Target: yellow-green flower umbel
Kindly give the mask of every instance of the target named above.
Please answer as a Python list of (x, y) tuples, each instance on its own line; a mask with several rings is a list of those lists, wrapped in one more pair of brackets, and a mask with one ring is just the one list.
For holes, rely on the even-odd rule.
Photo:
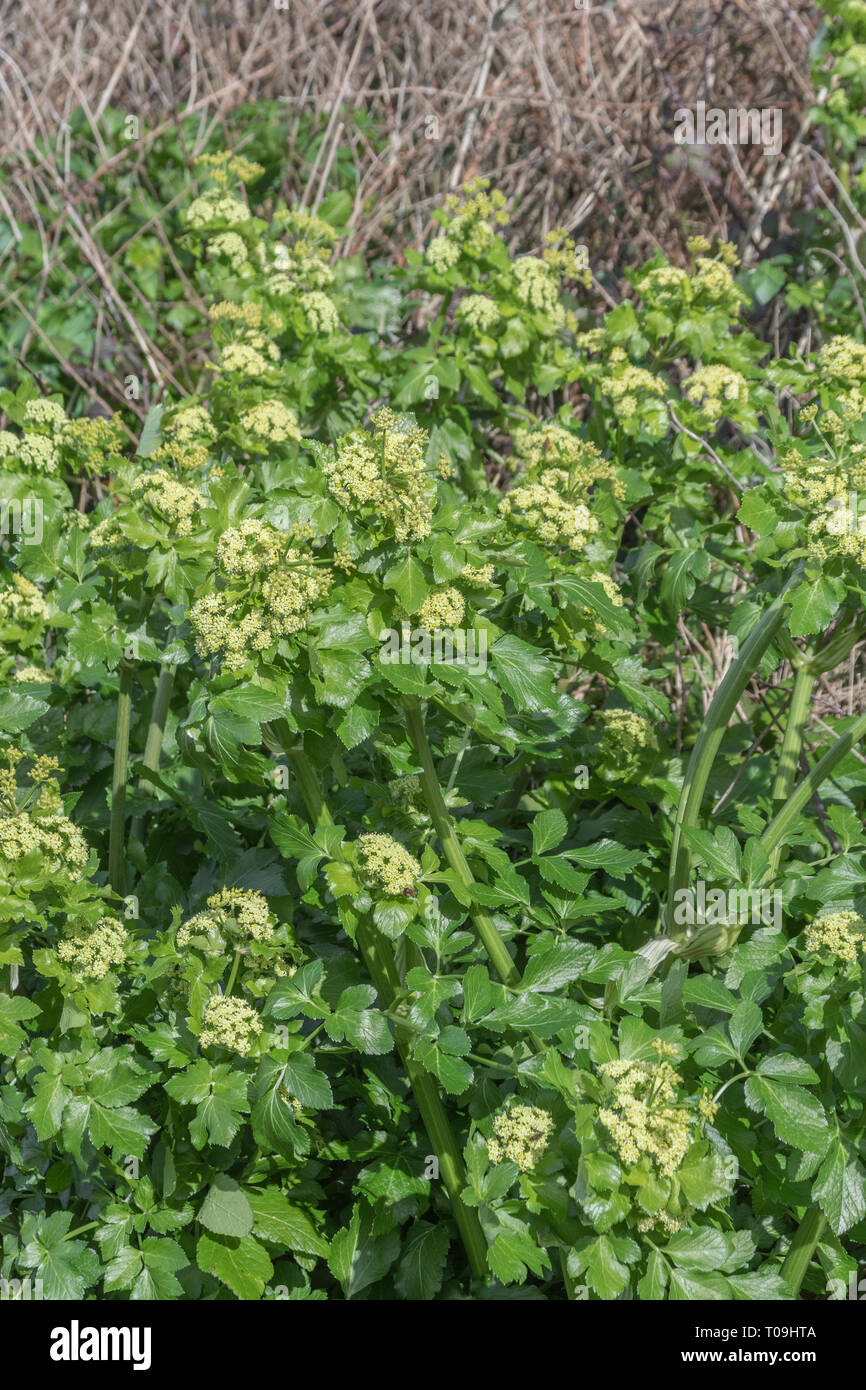
[(359, 837), (363, 866), (369, 878), (385, 893), (392, 896), (403, 894), (408, 890), (413, 890), (422, 873), (421, 865), (400, 843), (385, 833), (367, 833)]

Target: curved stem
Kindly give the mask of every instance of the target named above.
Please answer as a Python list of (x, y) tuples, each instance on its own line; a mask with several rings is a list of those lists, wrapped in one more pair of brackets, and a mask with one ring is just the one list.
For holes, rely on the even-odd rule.
[(112, 888), (118, 895), (123, 896), (125, 889), (125, 844), (124, 839), (126, 791), (131, 713), (132, 665), (124, 660), (121, 664), (116, 723), (109, 839), (109, 881)]
[[(782, 842), (806, 804), (839, 763), (866, 732), (866, 713), (856, 719), (848, 731), (840, 737), (809, 773), (791, 792), (785, 804), (772, 819), (761, 837), (760, 842), (771, 859), (775, 850)], [(766, 874), (764, 881), (771, 875)]]
[[(163, 664), (160, 669), (142, 762), (142, 767), (158, 772), (165, 726), (175, 675), (176, 668), (174, 664)], [(132, 838), (140, 838), (143, 816), (137, 816), (133, 821), (131, 832)]]
[(826, 1225), (826, 1218), (818, 1207), (808, 1209), (800, 1224), (785, 1260), (781, 1268), (781, 1275), (797, 1295), (800, 1289), (804, 1278)]
[(225, 991), (226, 996), (230, 996), (235, 982), (238, 970), (240, 959), (242, 953), (240, 947), (236, 948), (229, 978)]
[[(426, 734), (421, 706), (416, 700), (406, 703), (408, 732), (417, 758), (422, 770), (421, 777), (426, 803), (444, 854), (452, 870), (470, 894), (475, 881), (464, 854), (446, 806), (436, 772)], [(512, 987), (519, 987), (521, 982), (520, 974), (497, 930), (490, 914), (481, 906), (474, 903), (469, 910), (471, 919), (493, 965), (503, 982)]]
[[(805, 729), (808, 721), (812, 695), (816, 677), (812, 666), (808, 663), (797, 667), (779, 759), (771, 793), (774, 813), (781, 810), (791, 793), (797, 774)], [(770, 856), (770, 861), (774, 874), (778, 869), (783, 847), (779, 843)]]
[[(448, 1194), (473, 1275), (481, 1279), (487, 1275), (487, 1244), (477, 1212), (464, 1203), (461, 1194), (466, 1184), (465, 1168), (434, 1078), (411, 1057), (412, 1031), (395, 1022), (395, 1043), (405, 1069), (425, 1128), (439, 1163), (439, 1171)], [(357, 931), (357, 943), (384, 1010), (388, 1012), (403, 989), (389, 944), (368, 920), (362, 920)], [(315, 771), (303, 749), (286, 747), (286, 754), (295, 772), (311, 820), (316, 827), (332, 825), (333, 821), (323, 796)]]
[(691, 852), (683, 837), (683, 828), (697, 826), (706, 785), (729, 721), (748, 682), (759, 666), (766, 651), (781, 628), (785, 617), (786, 592), (801, 573), (802, 565), (790, 578), (781, 592), (772, 602), (744, 643), (740, 653), (724, 677), (710, 705), (690, 757), (685, 776), (673, 833), (665, 922), (668, 934), (678, 940), (683, 934), (673, 919), (677, 891), (688, 886), (691, 864)]

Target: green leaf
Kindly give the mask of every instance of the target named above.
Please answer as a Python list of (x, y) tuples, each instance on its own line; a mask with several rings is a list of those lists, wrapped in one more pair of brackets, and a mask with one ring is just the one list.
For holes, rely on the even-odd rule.
[(736, 998), (720, 979), (707, 973), (703, 973), (686, 979), (683, 985), (683, 998), (686, 1003), (696, 1006), (732, 1013), (737, 1006)]
[(729, 1246), (722, 1232), (710, 1227), (705, 1227), (698, 1231), (683, 1231), (676, 1234), (669, 1240), (664, 1248), (664, 1254), (674, 1261), (676, 1265), (696, 1269), (715, 1270), (723, 1268), (729, 1253)]
[(164, 404), (154, 404), (148, 411), (136, 451), (136, 457), (149, 458), (159, 444), (161, 436), (161, 421), (165, 408)]
[(589, 967), (595, 953), (591, 944), (586, 942), (561, 942), (547, 950), (530, 956), (522, 978), (523, 988), (542, 993), (558, 990), (581, 976)]
[(534, 1031), (542, 1037), (547, 1037), (578, 1025), (582, 1018), (582, 1006), (563, 999), (551, 999), (540, 994), (522, 993), (511, 998), (509, 1002), (496, 1008), (483, 1020), (484, 1026), (497, 1031), (503, 1031), (510, 1026)]
[(532, 825), (533, 853), (539, 855), (557, 846), (565, 837), (568, 828), (566, 818), (562, 811), (555, 809), (541, 812), (535, 816)]
[(727, 1280), (720, 1274), (681, 1268), (673, 1268), (670, 1272), (670, 1286), (669, 1297), (671, 1301), (729, 1301), (731, 1297), (730, 1286)]
[(836, 584), (823, 574), (814, 579), (804, 580), (791, 591), (790, 598), (791, 607), (790, 628), (791, 635), (795, 637), (825, 632), (838, 611), (840, 599)]
[(616, 1245), (608, 1235), (600, 1235), (595, 1239), (581, 1239), (568, 1255), (568, 1268), (573, 1277), (584, 1274), (591, 1288), (604, 1300), (615, 1300), (627, 1287), (629, 1280), (628, 1267), (618, 1258)]
[(628, 850), (614, 841), (605, 838), (591, 846), (575, 848), (565, 852), (570, 859), (587, 869), (602, 869), (616, 879), (622, 879), (635, 867), (645, 861), (646, 855), (640, 850)]
[(762, 1031), (763, 1019), (759, 1006), (751, 1000), (745, 1000), (738, 1003), (731, 1016), (728, 1026), (732, 1042), (740, 1059), (744, 1058), (752, 1044)]
[(194, 1117), (190, 1124), (190, 1136), (195, 1147), (200, 1150), (207, 1141), (225, 1147), (229, 1145), (240, 1127), (242, 1115), (250, 1111), (247, 1097), (248, 1079), (242, 1074), (234, 1072), (228, 1064), (223, 1063), (211, 1070), (209, 1092), (199, 1103)]
[(379, 707), (375, 701), (361, 693), (336, 726), (336, 732), (347, 750), (351, 750), (372, 735), (379, 723)]
[(71, 1093), (62, 1082), (61, 1075), (44, 1072), (38, 1075), (33, 1084), (34, 1098), (25, 1104), (25, 1109), (34, 1125), (39, 1140), (44, 1142), (52, 1137), (59, 1130), (64, 1110)]
[(438, 1037), (422, 1037), (415, 1046), (414, 1057), (428, 1071), (438, 1079), (449, 1094), (459, 1095), (471, 1084), (473, 1077), (472, 1067), (460, 1057), (445, 1049)]
[(762, 1301), (790, 1301), (792, 1296), (788, 1285), (778, 1272), (760, 1270), (728, 1274), (727, 1281), (737, 1300)]
[(638, 1295), (641, 1301), (660, 1301), (664, 1299), (668, 1281), (668, 1266), (659, 1251), (653, 1250), (648, 1258), (646, 1273), (638, 1284)]
[(837, 1134), (832, 1139), (825, 1159), (814, 1186), (813, 1195), (823, 1210), (832, 1229), (837, 1236), (841, 1235), (863, 1219), (866, 1214), (866, 1171), (853, 1146)]
[(100, 1277), (99, 1257), (80, 1240), (66, 1238), (72, 1226), (73, 1212), (56, 1211), (49, 1216), (41, 1215), (26, 1218), (22, 1225), (20, 1254), (18, 1260), (23, 1268), (35, 1270), (43, 1285), (43, 1298), (54, 1301), (81, 1300), (86, 1289)]
[(197, 1214), (197, 1220), (209, 1230), (217, 1234), (239, 1237), (248, 1235), (253, 1228), (253, 1211), (249, 1201), (237, 1183), (225, 1173), (216, 1174)]
[(493, 1274), (504, 1284), (522, 1284), (530, 1271), (539, 1276), (550, 1263), (546, 1251), (537, 1245), (527, 1224), (502, 1212), (500, 1216), (501, 1227), (488, 1250), (488, 1264)]
[(284, 700), (273, 692), (252, 684), (238, 686), (229, 691), (214, 697), (209, 704), (210, 711), (224, 711), (237, 716), (244, 721), (264, 722), (280, 718), (284, 711)]
[[(297, 1123), (287, 1085), (284, 1088), (285, 1065), (267, 1057), (262, 1059), (254, 1084), (251, 1118), (255, 1136), (260, 1144), (290, 1159), (309, 1151), (309, 1139), (305, 1130)], [(330, 1086), (326, 1094), (330, 1097)]]
[(733, 1186), (733, 1179), (720, 1152), (705, 1141), (699, 1141), (693, 1144), (685, 1156), (677, 1174), (683, 1192), (690, 1203), (700, 1210), (704, 1210), (711, 1204), (729, 1196)]
[(449, 1237), (444, 1227), (417, 1219), (402, 1242), (403, 1251), (395, 1275), (395, 1290), (403, 1300), (432, 1300), (442, 1285), (445, 1263), (449, 1247)]
[(753, 1074), (746, 1082), (745, 1091), (747, 1102), (754, 1109), (766, 1114), (771, 1121), (777, 1135), (782, 1141), (808, 1153), (823, 1156), (827, 1149), (830, 1137), (827, 1118), (823, 1108), (817, 1099), (799, 1086)]
[(214, 1275), (242, 1300), (258, 1300), (273, 1274), (273, 1265), (264, 1247), (252, 1236), (243, 1237), (217, 1236), (203, 1231), (197, 1244), (196, 1257), (199, 1268), (204, 1272)]
[(787, 1053), (779, 1053), (764, 1057), (758, 1063), (757, 1070), (760, 1074), (777, 1079), (803, 1084), (817, 1084), (820, 1079), (816, 1071), (802, 1059)]
[(373, 1236), (370, 1230), (371, 1215), (355, 1206), (349, 1226), (338, 1231), (331, 1242), (328, 1264), (334, 1276), (339, 1282), (347, 1299), (353, 1298), (365, 1288), (376, 1282), (387, 1273), (400, 1251), (400, 1240), (397, 1232), (392, 1230), (383, 1235)]
[(407, 554), (385, 573), (383, 583), (397, 593), (408, 614), (417, 613), (427, 596), (430, 587), (421, 565), (412, 554)]
[(299, 1052), (289, 1056), (283, 1066), (282, 1083), (288, 1093), (297, 1098), (303, 1106), (313, 1109), (323, 1109), (332, 1107), (334, 1103), (331, 1086), (327, 1076), (317, 1068), (313, 1057), (306, 1052)]
[(92, 1102), (89, 1123), (90, 1139), (96, 1148), (110, 1147), (114, 1155), (142, 1157), (151, 1136), (157, 1132), (158, 1126), (132, 1107), (126, 1106), (108, 1108)]
[(725, 880), (732, 879), (739, 880), (741, 871), (741, 853), (739, 844), (732, 830), (726, 826), (719, 826), (714, 833), (708, 831), (686, 826), (683, 830), (684, 835), (690, 845), (713, 873)]
[(596, 614), (612, 635), (624, 635), (633, 631), (633, 624), (622, 608), (615, 606), (600, 583), (583, 579), (575, 575), (558, 576), (555, 582), (555, 590), (568, 601), (577, 605), (581, 610), (587, 609)]
[(36, 719), (45, 714), (49, 707), (47, 703), (31, 695), (13, 691), (2, 691), (0, 695), (0, 731), (10, 734), (16, 734), (31, 726)]
[(663, 572), (660, 590), (660, 595), (663, 603), (672, 617), (677, 617), (694, 593), (698, 581), (704, 581), (709, 577), (710, 567), (710, 556), (708, 550), (702, 547), (674, 550), (670, 556)]
[(509, 635), (497, 639), (491, 649), (496, 677), (519, 711), (532, 713), (551, 712), (557, 709), (557, 700), (553, 682), (555, 673), (547, 658), (543, 656), (533, 647), (515, 636)]
[(38, 1005), (23, 997), (0, 994), (0, 1053), (11, 1056), (27, 1043), (27, 1035), (19, 1024), (19, 1020), (38, 1016), (41, 1011)]
[(279, 1190), (271, 1188), (249, 1188), (247, 1192), (254, 1223), (253, 1228), (255, 1235), (285, 1250), (299, 1251), (304, 1254), (327, 1258), (329, 1251), (329, 1244), (318, 1232), (306, 1212), (290, 1201)]
[(582, 897), (589, 875), (578, 873), (570, 864), (565, 855), (549, 855), (538, 858), (534, 861), (542, 877), (548, 882), (564, 890), (568, 894), (578, 898)]

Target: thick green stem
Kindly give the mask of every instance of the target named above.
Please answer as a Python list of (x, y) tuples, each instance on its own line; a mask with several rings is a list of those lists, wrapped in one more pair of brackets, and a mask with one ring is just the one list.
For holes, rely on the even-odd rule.
[(796, 1295), (800, 1290), (804, 1278), (826, 1225), (826, 1219), (820, 1208), (815, 1207), (808, 1209), (802, 1220), (781, 1269), (781, 1274)]
[[(470, 894), (475, 883), (447, 809), (436, 772), (426, 734), (421, 706), (417, 701), (407, 702), (407, 722), (410, 738), (421, 769), (422, 784), (426, 803), (444, 854), (449, 866)], [(479, 905), (473, 903), (469, 910), (471, 919), (493, 965), (503, 982), (512, 987), (519, 987), (521, 982), (520, 974), (497, 930), (489, 913)]]
[(839, 738), (808, 774), (791, 792), (785, 804), (773, 818), (761, 837), (761, 844), (771, 860), (776, 848), (781, 845), (803, 809), (820, 786), (832, 773), (835, 768), (866, 732), (866, 713), (856, 719), (849, 730)]
[(161, 667), (155, 695), (143, 758), (143, 766), (156, 771), (158, 769), (167, 714), (175, 677), (176, 668), (174, 664), (166, 664)]
[[(172, 664), (164, 664), (160, 670), (141, 766), (157, 773), (159, 766), (163, 737), (171, 695), (174, 683), (176, 667)], [(137, 816), (133, 822), (131, 832), (132, 838), (140, 838), (143, 817)]]
[(286, 747), (285, 752), (297, 778), (303, 799), (312, 822), (317, 828), (333, 824), (333, 820), (323, 798), (318, 778), (308, 757), (302, 750), (295, 747)]
[(728, 724), (745, 689), (783, 623), (786, 610), (785, 601), (787, 590), (799, 575), (798, 569), (762, 616), (723, 679), (710, 705), (690, 757), (685, 776), (673, 833), (665, 923), (668, 934), (677, 940), (685, 934), (673, 919), (678, 890), (688, 887), (691, 864), (691, 851), (683, 836), (685, 827), (697, 827), (707, 782)]
[[(774, 813), (782, 809), (792, 791), (798, 770), (804, 734), (810, 711), (812, 694), (816, 678), (811, 664), (802, 664), (797, 670), (775, 777), (772, 789), (772, 802)], [(778, 868), (783, 848), (780, 843), (769, 857), (774, 874)]]
[(131, 715), (132, 665), (124, 660), (121, 664), (116, 723), (109, 839), (109, 881), (112, 888), (118, 895), (123, 896), (126, 882), (125, 867), (125, 808), (129, 742)]
[[(448, 1194), (473, 1275), (481, 1279), (488, 1275), (487, 1244), (477, 1212), (464, 1203), (461, 1194), (466, 1182), (464, 1165), (435, 1081), (411, 1056), (413, 1031), (395, 1022), (395, 1043), (408, 1077), (426, 1131), (438, 1161), (440, 1175)], [(360, 922), (357, 935), (357, 943), (384, 1010), (390, 1011), (402, 989), (392, 950), (370, 921)], [(286, 753), (295, 773), (311, 820), (316, 827), (332, 825), (333, 821), (323, 797), (316, 773), (305, 753), (297, 748), (287, 748)]]
[(236, 949), (228, 982), (224, 993), (230, 997), (237, 975), (242, 952), (240, 946)]
[[(439, 1173), (449, 1197), (473, 1275), (481, 1279), (487, 1275), (487, 1244), (477, 1213), (463, 1202), (461, 1194), (467, 1182), (462, 1159), (434, 1078), (411, 1057), (412, 1030), (394, 1022), (395, 1041), (428, 1136), (439, 1165)], [(401, 984), (388, 943), (369, 921), (359, 924), (357, 939), (359, 947), (383, 1008), (390, 1010), (401, 990)]]

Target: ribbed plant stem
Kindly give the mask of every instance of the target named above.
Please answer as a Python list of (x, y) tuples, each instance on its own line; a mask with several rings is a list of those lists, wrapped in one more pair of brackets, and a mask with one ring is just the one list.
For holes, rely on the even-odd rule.
[[(461, 1194), (466, 1182), (464, 1164), (434, 1078), (411, 1057), (412, 1031), (395, 1022), (395, 1043), (415, 1098), (427, 1134), (438, 1161), (440, 1176), (447, 1191), (473, 1276), (481, 1279), (488, 1275), (487, 1244), (477, 1212), (464, 1203)], [(402, 988), (391, 947), (369, 920), (362, 920), (357, 931), (357, 943), (383, 1008), (390, 1012)], [(286, 748), (286, 754), (295, 773), (310, 819), (316, 827), (332, 825), (333, 821), (323, 797), (317, 776), (306, 754), (299, 748)]]
[(167, 714), (175, 677), (175, 664), (164, 664), (161, 668), (157, 684), (142, 764), (153, 771), (158, 769)]
[(835, 768), (866, 732), (866, 714), (858, 717), (847, 732), (838, 738), (829, 750), (791, 792), (785, 803), (773, 818), (765, 830), (760, 841), (765, 851), (771, 859), (777, 847), (783, 843), (786, 835), (807, 803), (825, 780), (831, 775)]
[(785, 619), (785, 594), (799, 574), (799, 569), (771, 604), (753, 629), (721, 683), (706, 714), (688, 763), (673, 832), (665, 923), (668, 935), (676, 939), (683, 937), (683, 929), (674, 922), (674, 914), (678, 890), (688, 887), (691, 863), (691, 851), (683, 836), (685, 827), (697, 827), (707, 782), (728, 724), (745, 689)]
[[(475, 882), (447, 809), (436, 772), (424, 724), (422, 709), (416, 700), (406, 704), (408, 730), (415, 754), (422, 768), (421, 777), (425, 800), (444, 854), (449, 866), (470, 894)], [(473, 903), (469, 910), (471, 919), (493, 965), (503, 982), (512, 987), (519, 987), (521, 982), (520, 974), (497, 930), (489, 913), (481, 906)]]
[[(434, 1078), (411, 1057), (412, 1031), (394, 1022), (395, 1042), (420, 1112), (425, 1129), (439, 1163), (439, 1173), (448, 1195), (473, 1274), (477, 1279), (487, 1276), (487, 1243), (476, 1211), (466, 1206), (460, 1195), (467, 1182), (462, 1159)], [(401, 988), (392, 953), (385, 940), (369, 921), (359, 923), (357, 939), (364, 960), (383, 1007), (390, 1010)]]
[[(792, 694), (776, 772), (772, 788), (772, 801), (774, 813), (781, 810), (791, 793), (797, 775), (804, 734), (810, 712), (811, 700), (816, 678), (812, 667), (808, 663), (800, 666), (796, 671)], [(774, 872), (778, 869), (783, 847), (780, 843), (769, 857)]]
[(820, 1208), (814, 1207), (808, 1210), (802, 1220), (796, 1233), (790, 1249), (781, 1268), (781, 1275), (797, 1295), (799, 1291), (826, 1224), (826, 1219)]
[(116, 723), (109, 839), (109, 881), (112, 888), (118, 895), (123, 896), (125, 889), (125, 810), (129, 741), (131, 717), (132, 665), (124, 660), (121, 664)]
[[(169, 704), (174, 683), (176, 668), (174, 664), (164, 664), (160, 669), (141, 767), (157, 772), (159, 768), (162, 745)], [(137, 816), (133, 822), (131, 833), (133, 838), (140, 838), (143, 817)]]

